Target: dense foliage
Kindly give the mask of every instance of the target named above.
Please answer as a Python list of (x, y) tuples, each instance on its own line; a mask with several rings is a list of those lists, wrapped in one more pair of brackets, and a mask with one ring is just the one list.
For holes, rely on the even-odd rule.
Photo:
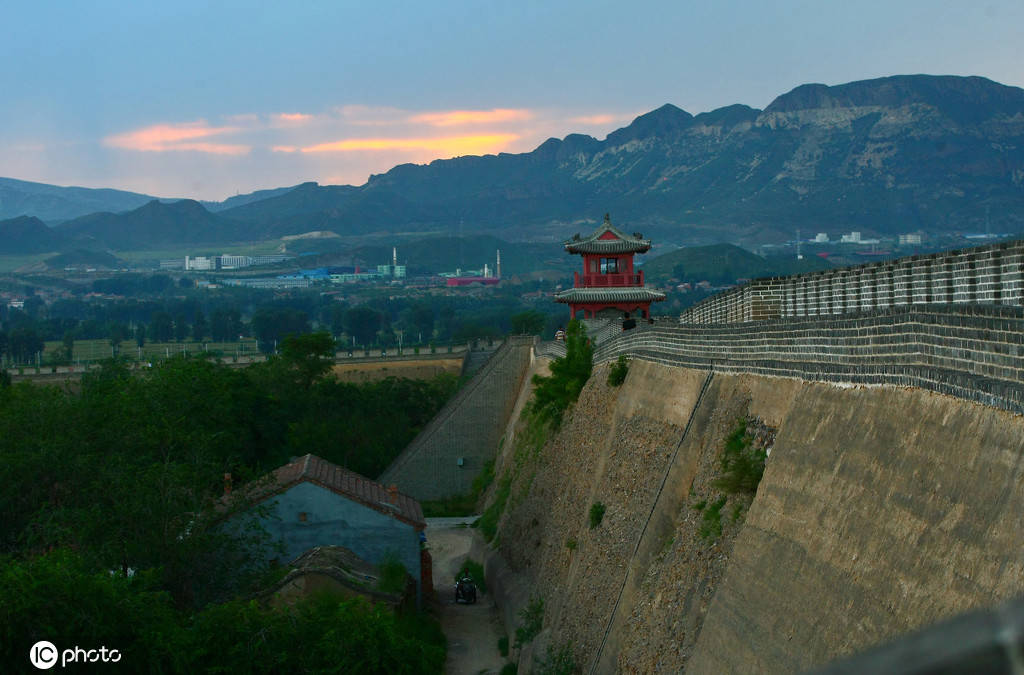
[(136, 654), (134, 672), (159, 663), (169, 672), (194, 672), (200, 663), (264, 673), (347, 664), (361, 672), (438, 672), (444, 656), (399, 625), (393, 615), (357, 603), (309, 604), (289, 615), (238, 601), (260, 587), (272, 544), (253, 522), (227, 533), (218, 527), (226, 511), (241, 505), (220, 501), (226, 472), (240, 482), (257, 477), (299, 455), (310, 452), (369, 476), (377, 476), (431, 418), (457, 386), (454, 376), (427, 382), (391, 379), (364, 385), (344, 384), (328, 376), (335, 347), (329, 334), (313, 334), (285, 340), (279, 356), (242, 370), (203, 359), (175, 357), (140, 373), (115, 360), (83, 377), (80, 392), (23, 384), (0, 383), (0, 557), (0, 622), (0, 650), (13, 649), (20, 665), (35, 639), (81, 643), (93, 640)]
[(575, 402), (590, 376), (593, 365), (593, 347), (585, 332), (583, 324), (574, 319), (569, 322), (566, 332), (566, 356), (552, 360), (550, 367), (551, 375), (546, 377), (534, 374), (533, 381), (535, 387), (534, 396), (530, 403), (530, 412), (545, 422), (560, 426), (563, 415), (569, 405)]

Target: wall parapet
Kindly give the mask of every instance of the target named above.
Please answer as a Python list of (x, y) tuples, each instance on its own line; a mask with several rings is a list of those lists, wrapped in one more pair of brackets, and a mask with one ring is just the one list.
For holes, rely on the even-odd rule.
[(680, 317), (680, 324), (736, 323), (788, 317), (831, 316), (865, 311), (928, 305), (961, 305), (980, 304), (1002, 306), (1024, 306), (1024, 240), (1020, 240), (865, 264), (856, 266), (781, 277), (762, 278), (715, 295), (685, 310)]
[(595, 363), (613, 361), (620, 354), (667, 365), (734, 374), (743, 373), (860, 385), (890, 385), (922, 388), (1014, 412), (1024, 414), (1024, 307), (972, 305), (968, 306), (930, 305), (879, 310), (853, 315), (712, 325), (640, 326), (596, 346)]

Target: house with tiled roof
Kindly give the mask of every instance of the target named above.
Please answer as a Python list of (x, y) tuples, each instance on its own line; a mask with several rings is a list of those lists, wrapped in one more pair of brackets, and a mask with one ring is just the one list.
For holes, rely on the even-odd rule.
[(652, 244), (639, 233), (627, 234), (612, 225), (607, 213), (603, 223), (590, 236), (582, 237), (578, 234), (563, 244), (567, 252), (581, 255), (583, 262), (583, 273), (575, 272), (573, 287), (555, 294), (555, 301), (570, 305), (571, 317), (576, 318), (581, 311), (584, 319), (604, 317), (623, 318), (630, 314), (634, 318), (649, 318), (650, 303), (664, 301), (665, 293), (646, 287), (643, 271), (634, 269), (633, 255), (647, 252)]
[(396, 486), (388, 487), (311, 454), (307, 454), (275, 470), (244, 495), (249, 510), (260, 504), (266, 506), (258, 516), (260, 523), (285, 550), (281, 560), (292, 560), (317, 546), (343, 546), (371, 564), (377, 564), (392, 556), (401, 562), (417, 582), (417, 597), (422, 594), (425, 579), (429, 579), (429, 556), (421, 544), (426, 524), (420, 504), (414, 499), (397, 491)]

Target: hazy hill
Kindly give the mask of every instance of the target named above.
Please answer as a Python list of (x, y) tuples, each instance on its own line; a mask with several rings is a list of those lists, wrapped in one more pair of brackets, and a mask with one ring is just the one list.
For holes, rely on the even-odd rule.
[[(501, 250), (503, 276), (528, 273), (541, 268), (550, 269), (569, 269), (579, 264), (579, 258), (564, 253), (561, 246), (549, 244), (507, 242), (491, 236), (482, 235), (461, 237), (431, 237), (400, 244), (397, 251), (399, 263), (407, 265), (412, 273), (431, 272), (454, 272), (458, 267), (465, 271), (482, 269), (485, 262), (493, 271), (496, 263), (496, 251)], [(392, 258), (392, 248), (383, 246), (363, 246), (350, 251), (349, 255), (363, 264), (370, 265), (389, 263)]]
[(141, 207), (125, 213), (96, 213), (66, 222), (56, 228), (57, 232), (84, 242), (93, 242), (115, 250), (141, 249), (186, 243), (226, 242), (239, 239), (238, 224), (208, 211), (198, 201), (184, 200), (168, 203), (153, 200)]
[(62, 269), (66, 267), (87, 267), (113, 269), (119, 269), (127, 266), (126, 262), (107, 252), (75, 249), (64, 253), (47, 258), (44, 262), (50, 269)]
[(771, 276), (780, 276), (826, 269), (832, 266), (827, 261), (817, 256), (810, 256), (800, 260), (790, 257), (762, 257), (730, 243), (695, 247), (685, 247), (646, 261), (643, 266), (646, 279), (656, 283), (672, 277), (689, 282), (708, 281), (714, 284), (730, 284), (741, 278), (757, 278)]
[(136, 208), (155, 198), (151, 196), (113, 189), (98, 189), (75, 187), (64, 187), (0, 177), (0, 219), (24, 215), (31, 215), (48, 222), (58, 222), (100, 211), (124, 211)]
[(199, 201), (205, 208), (212, 212), (217, 212), (245, 205), (253, 202), (271, 198), (287, 193), (299, 186), (291, 186), (278, 188), (259, 190), (246, 194), (236, 195), (220, 202), (214, 201)]
[(0, 221), (0, 255), (44, 253), (58, 250), (64, 245), (64, 237), (55, 232), (39, 219), (35, 217), (24, 216)]

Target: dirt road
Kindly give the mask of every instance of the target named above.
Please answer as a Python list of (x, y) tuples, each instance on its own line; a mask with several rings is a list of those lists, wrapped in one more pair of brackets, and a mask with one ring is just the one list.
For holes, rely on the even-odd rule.
[(499, 673), (506, 661), (500, 654), (497, 647), (498, 640), (504, 633), (493, 599), (489, 594), (479, 594), (475, 605), (456, 604), (454, 600), (454, 575), (469, 553), (473, 538), (480, 536), (477, 530), (456, 525), (468, 519), (428, 519), (427, 538), (433, 562), (433, 579), (440, 607), (439, 616), (442, 627), (448, 639), (448, 653), (445, 671), (448, 675), (477, 675), (483, 673)]

